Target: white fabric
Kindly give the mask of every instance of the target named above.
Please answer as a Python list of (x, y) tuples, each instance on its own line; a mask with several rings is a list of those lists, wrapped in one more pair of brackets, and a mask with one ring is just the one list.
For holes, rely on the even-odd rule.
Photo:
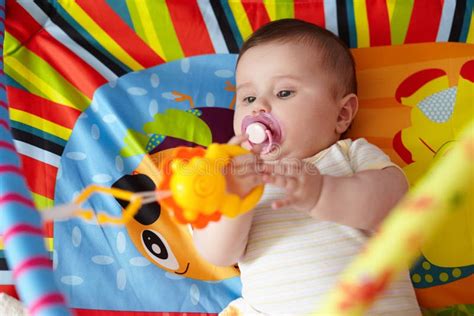
[[(303, 315), (316, 311), (321, 301), (332, 288), (343, 270), (361, 250), (368, 238), (366, 233), (350, 227), (330, 222), (317, 221), (305, 213), (287, 209), (271, 210), (271, 203), (280, 198), (284, 193), (281, 189), (266, 185), (264, 195), (256, 209), (245, 254), (239, 263), (243, 287), (242, 294), (245, 303), (261, 313), (271, 315)], [(359, 139), (353, 142), (349, 140), (342, 140), (308, 160), (316, 165), (322, 174), (337, 176), (348, 176), (360, 171), (370, 169), (380, 169), (394, 165), (382, 151), (364, 139)], [(419, 307), (407, 272), (400, 279), (393, 283), (370, 311), (370, 315), (420, 315)]]
[(0, 315), (17, 316), (26, 316), (28, 315), (26, 310), (19, 301), (11, 297), (4, 293), (0, 293)]

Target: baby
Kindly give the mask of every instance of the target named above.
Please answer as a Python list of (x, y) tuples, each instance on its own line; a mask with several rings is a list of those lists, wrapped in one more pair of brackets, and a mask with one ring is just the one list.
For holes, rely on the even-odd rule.
[[(342, 271), (362, 249), (368, 237), (407, 190), (407, 183), (402, 171), (379, 149), (364, 139), (341, 139), (357, 113), (358, 103), (354, 61), (347, 47), (333, 34), (310, 23), (292, 19), (287, 19), (269, 23), (255, 32), (243, 45), (237, 63), (236, 73), (237, 101), (234, 120), (234, 129), (237, 136), (232, 141), (252, 150), (256, 154), (238, 157), (232, 162), (232, 170), (227, 175), (229, 191), (245, 196), (255, 185), (266, 184), (264, 195), (255, 209), (235, 219), (224, 219), (194, 232), (195, 243), (202, 256), (216, 265), (231, 265), (238, 262), (241, 271), (242, 297), (231, 303), (227, 310), (237, 309), (245, 315), (301, 315), (315, 311), (325, 296), (335, 285)], [(421, 314), (407, 273), (389, 288), (369, 312), (373, 314), (417, 315)]]

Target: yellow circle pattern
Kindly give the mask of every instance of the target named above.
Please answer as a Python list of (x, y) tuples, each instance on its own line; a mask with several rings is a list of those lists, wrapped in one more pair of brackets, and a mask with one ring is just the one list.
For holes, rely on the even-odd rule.
[(440, 281), (444, 282), (448, 281), (449, 277), (447, 273), (443, 272), (441, 273), (440, 273), (439, 277)]
[(430, 274), (426, 274), (425, 277), (425, 281), (429, 283), (432, 283), (433, 282), (433, 278)]

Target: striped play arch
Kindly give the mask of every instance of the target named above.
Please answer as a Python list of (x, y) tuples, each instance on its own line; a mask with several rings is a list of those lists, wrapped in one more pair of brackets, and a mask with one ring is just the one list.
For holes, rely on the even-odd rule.
[[(200, 55), (237, 53), (244, 40), (257, 29), (267, 22), (283, 18), (299, 18), (327, 28), (336, 34), (351, 48), (361, 48), (432, 42), (457, 42), (474, 44), (473, 0), (284, 0), (198, 0), (194, 1), (180, 0), (76, 0), (28, 1), (0, 0), (0, 24), (2, 28), (3, 49), (0, 82), (0, 232), (0, 291), (14, 295), (13, 280), (17, 283), (18, 292), (33, 314), (67, 314), (68, 310), (63, 297), (54, 285), (51, 260), (53, 253), (53, 225), (47, 225), (44, 240), (42, 233), (42, 225), (36, 210), (53, 206), (56, 181), (60, 160), (78, 118), (90, 105), (96, 90), (108, 82), (113, 82), (127, 74), (188, 57)], [(30, 279), (40, 280), (33, 287)], [(17, 252), (20, 243), (25, 249)]]

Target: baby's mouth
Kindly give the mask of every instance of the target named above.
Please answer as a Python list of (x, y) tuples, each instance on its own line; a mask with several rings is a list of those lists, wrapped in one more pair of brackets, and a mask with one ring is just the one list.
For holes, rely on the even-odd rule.
[(280, 126), (277, 120), (271, 115), (267, 113), (263, 113), (256, 116), (247, 116), (243, 119), (242, 124), (242, 134), (248, 134), (249, 138), (249, 142), (252, 147), (261, 146), (262, 149), (261, 154), (268, 154), (277, 147), (280, 143), (282, 139), (282, 134)]

